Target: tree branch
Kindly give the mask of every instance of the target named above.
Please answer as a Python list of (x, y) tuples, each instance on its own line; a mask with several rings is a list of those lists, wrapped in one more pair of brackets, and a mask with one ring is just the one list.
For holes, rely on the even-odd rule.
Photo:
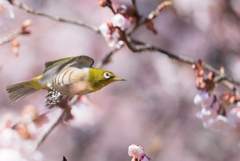
[(11, 34), (7, 36), (5, 36), (1, 38), (0, 39), (0, 45), (7, 43), (11, 41), (23, 33), (22, 29), (18, 29), (18, 30)]
[(75, 104), (80, 96), (76, 96), (78, 95), (74, 96), (68, 103), (67, 101), (62, 104), (61, 105), (59, 110), (55, 116), (54, 117), (52, 121), (45, 130), (36, 140), (34, 144), (35, 144), (34, 147), (33, 147), (31, 152), (35, 151), (40, 145), (47, 137), (53, 130), (61, 121), (64, 116), (67, 112), (71, 106)]
[(123, 47), (122, 45), (122, 47), (118, 49), (114, 49), (114, 50), (107, 54), (106, 55), (102, 60), (97, 63), (96, 68), (102, 68), (102, 67), (110, 62), (111, 62), (112, 58), (113, 55)]
[[(151, 51), (156, 51), (167, 56), (172, 59), (188, 64), (193, 64), (197, 63), (192, 59), (187, 57), (182, 56), (178, 56), (167, 51), (151, 45), (150, 44), (146, 44), (140, 41), (133, 39), (129, 37), (122, 31), (122, 34), (125, 35), (126, 44), (132, 52), (136, 52)], [(218, 70), (206, 63), (203, 63), (204, 68), (208, 70), (209, 71), (213, 72), (218, 76), (221, 81), (225, 80), (234, 84), (240, 86), (240, 82), (235, 80), (231, 77), (230, 77), (225, 74), (223, 74)]]
[[(172, 59), (176, 60), (176, 61), (191, 65), (197, 63), (192, 59), (187, 57), (181, 56), (176, 55), (172, 53), (149, 44), (133, 39), (123, 31), (120, 30), (125, 40), (125, 42), (128, 47), (132, 52), (155, 51), (165, 55)], [(26, 11), (31, 14), (48, 18), (54, 21), (67, 23), (72, 24), (79, 26), (84, 27), (98, 34), (100, 34), (98, 27), (87, 24), (82, 21), (75, 21), (44, 13), (37, 11), (22, 3), (14, 0), (9, 0), (10, 3), (15, 6)], [(78, 100), (79, 96), (76, 96), (68, 102), (69, 108), (60, 109), (55, 116), (52, 121), (42, 134), (37, 138), (34, 146), (32, 151), (35, 151), (47, 137), (60, 122), (66, 113), (68, 109)], [(240, 86), (240, 82), (237, 81), (230, 77), (225, 74), (223, 74), (218, 70), (209, 65), (210, 64), (203, 63), (204, 67), (208, 70), (215, 73), (218, 77), (217, 82), (223, 82), (232, 83), (232, 86), (228, 85), (228, 87), (234, 91), (236, 91), (234, 84)], [(95, 67), (100, 68), (104, 65), (110, 62), (112, 57), (119, 49), (115, 49), (107, 54)], [(8, 36), (4, 37), (0, 39), (0, 45), (9, 42), (13, 39), (23, 33), (22, 28), (14, 33)], [(141, 22), (137, 22), (136, 28), (143, 24), (148, 20), (155, 18), (161, 10), (158, 8), (154, 13), (153, 11), (151, 16), (151, 13), (148, 18)], [(139, 16), (136, 6), (136, 0), (131, 0), (134, 8)], [(109, 7), (115, 15), (115, 12), (113, 8), (111, 3), (110, 3)], [(107, 2), (111, 2), (110, 0), (107, 0)], [(131, 33), (135, 30), (134, 29)]]
[(114, 13), (112, 14), (116, 14), (115, 10), (113, 8), (111, 0), (106, 0), (106, 4), (109, 9)]
[[(177, 60), (177, 61), (189, 64), (194, 64), (195, 62), (193, 59), (181, 56), (178, 56), (162, 49), (156, 47), (131, 38), (127, 36), (125, 36), (127, 41), (125, 41), (130, 50), (134, 52), (151, 51), (157, 51), (163, 54), (168, 56), (169, 58)], [(25, 10), (26, 11), (32, 14), (38, 15), (41, 16), (46, 17), (55, 21), (63, 22), (73, 24), (80, 26), (85, 27), (99, 34), (100, 34), (100, 32), (97, 27), (90, 25), (87, 24), (82, 21), (74, 21), (66, 19), (61, 18), (56, 16), (54, 16), (40, 12), (41, 11), (36, 11), (24, 4), (20, 2), (13, 0), (9, 0), (9, 2), (13, 5)], [(236, 85), (240, 86), (240, 82), (235, 80), (232, 78), (224, 74), (220, 73), (220, 71), (214, 68), (208, 64), (204, 63), (204, 67), (208, 70), (213, 72), (219, 76), (222, 77), (221, 80), (225, 80), (232, 83), (236, 84)], [(132, 44), (132, 43), (136, 45), (134, 47)]]
[(86, 22), (80, 21), (76, 21), (63, 18), (56, 16), (55, 16), (37, 11), (31, 8), (25, 4), (22, 3), (18, 1), (13, 0), (9, 0), (9, 1), (12, 5), (24, 10), (29, 13), (40, 16), (48, 18), (55, 21), (67, 23), (73, 24), (75, 25), (84, 27), (89, 29), (97, 33), (100, 33), (99, 29), (97, 29), (99, 28), (94, 26), (84, 23)]

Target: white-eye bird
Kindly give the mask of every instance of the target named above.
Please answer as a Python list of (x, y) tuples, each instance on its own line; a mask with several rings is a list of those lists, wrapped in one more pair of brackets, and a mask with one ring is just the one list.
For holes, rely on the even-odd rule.
[(113, 82), (118, 81), (123, 81), (124, 79), (116, 77), (114, 73), (103, 69), (94, 68), (92, 67), (94, 60), (87, 56), (77, 56), (75, 57), (70, 57), (48, 62), (45, 63), (45, 68), (43, 74), (38, 76), (34, 78), (29, 81), (10, 83), (6, 88), (7, 94), (11, 103), (15, 103), (25, 97), (39, 90), (40, 89), (44, 89), (49, 91), (53, 89), (57, 91), (63, 95), (82, 95), (94, 92)]

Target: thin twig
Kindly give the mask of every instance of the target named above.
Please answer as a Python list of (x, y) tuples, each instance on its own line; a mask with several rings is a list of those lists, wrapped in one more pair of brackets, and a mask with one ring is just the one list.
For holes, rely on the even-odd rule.
[(97, 29), (99, 28), (94, 26), (84, 23), (86, 22), (80, 21), (76, 21), (63, 18), (56, 16), (51, 15), (49, 14), (43, 13), (39, 11), (35, 10), (31, 8), (25, 4), (18, 1), (13, 0), (9, 0), (10, 3), (15, 6), (20, 8), (21, 9), (22, 9), (29, 13), (36, 15), (45, 17), (55, 21), (68, 23), (80, 26), (85, 27), (97, 33), (100, 33), (99, 29)]
[[(136, 25), (135, 26), (132, 30), (128, 35), (130, 36), (135, 30), (147, 22), (151, 20), (152, 20), (157, 17), (160, 12), (161, 11), (165, 8), (170, 5), (172, 5), (172, 2), (170, 1), (165, 1), (163, 2), (153, 11), (149, 14), (147, 18), (146, 18), (141, 21), (140, 20), (136, 21)], [(136, 7), (134, 3), (135, 3), (135, 0), (132, 0), (133, 7), (134, 6)], [(137, 10), (136, 10), (138, 15), (137, 18), (140, 17), (140, 16)]]
[(114, 13), (112, 14), (116, 14), (116, 12), (113, 8), (111, 0), (106, 0), (106, 4), (109, 9), (110, 7), (110, 10)]
[[(187, 57), (182, 56), (178, 56), (167, 51), (156, 47), (149, 44), (146, 44), (140, 41), (133, 39), (129, 38), (131, 37), (126, 37), (126, 44), (129, 48), (131, 51), (135, 52), (152, 51), (156, 51), (167, 56), (172, 59), (177, 60), (177, 61), (192, 65), (196, 63), (197, 62), (192, 59)], [(204, 68), (208, 70), (209, 71), (213, 72), (221, 78), (221, 81), (225, 80), (229, 82), (233, 83), (236, 85), (240, 86), (240, 82), (235, 80), (234, 79), (230, 77), (225, 74), (223, 74), (218, 70), (206, 63), (203, 63)], [(133, 47), (132, 43), (135, 44)]]
[(135, 27), (137, 27), (140, 20), (142, 16), (139, 14), (138, 9), (136, 4), (136, 0), (132, 0), (132, 4), (135, 14), (136, 19), (136, 23)]
[(21, 35), (25, 35), (30, 34), (30, 30), (29, 32), (28, 28), (31, 24), (32, 21), (30, 19), (26, 19), (28, 20), (23, 21), (21, 28), (18, 29), (13, 33), (7, 36), (0, 38), (0, 45), (5, 44), (3, 43), (7, 43), (13, 40), (19, 36)]
[(11, 34), (7, 36), (5, 36), (0, 38), (0, 45), (7, 43), (11, 41), (22, 34), (23, 33), (22, 29), (18, 29), (18, 30)]
[(77, 95), (73, 97), (67, 104), (63, 105), (61, 105), (65, 107), (61, 107), (53, 119), (53, 120), (48, 126), (42, 134), (36, 139), (34, 147), (33, 147), (31, 152), (35, 151), (46, 138), (52, 131), (61, 121), (61, 119), (62, 119), (69, 108), (71, 108), (71, 106), (75, 104), (80, 96), (77, 96)]
[(102, 68), (102, 67), (110, 62), (111, 62), (112, 56), (123, 47), (122, 45), (122, 47), (118, 49), (114, 49), (114, 50), (107, 54), (106, 55), (102, 60), (97, 63), (96, 68)]

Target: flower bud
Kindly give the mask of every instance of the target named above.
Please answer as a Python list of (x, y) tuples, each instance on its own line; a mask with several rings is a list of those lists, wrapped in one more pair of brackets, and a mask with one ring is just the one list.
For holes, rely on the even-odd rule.
[(12, 47), (19, 47), (19, 42), (18, 41), (14, 39), (14, 41), (13, 39), (11, 43)]
[(107, 1), (99, 0), (98, 3), (101, 7), (106, 7), (107, 3), (105, 2)]
[(32, 24), (32, 20), (30, 19), (28, 19), (24, 21), (22, 25), (22, 28), (26, 28), (30, 26)]
[(11, 43), (12, 47), (12, 51), (13, 55), (17, 57), (19, 55), (18, 51), (19, 43), (18, 41), (14, 39), (14, 41), (13, 39)]
[(198, 58), (197, 63), (200, 65), (202, 65), (202, 61), (199, 59)]
[(220, 73), (223, 74), (225, 73), (225, 68), (224, 67), (220, 67)]
[(211, 72), (209, 72), (207, 77), (208, 77), (209, 80), (213, 80), (215, 77), (215, 73)]
[(197, 65), (196, 64), (192, 64), (192, 66), (191, 66), (193, 70), (196, 70), (197, 69)]

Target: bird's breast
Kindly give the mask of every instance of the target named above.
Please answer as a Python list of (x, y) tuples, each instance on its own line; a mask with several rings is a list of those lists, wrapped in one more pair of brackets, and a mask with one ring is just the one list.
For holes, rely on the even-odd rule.
[(76, 95), (81, 95), (89, 93), (89, 85), (88, 81), (89, 75), (89, 68), (81, 68), (73, 67), (69, 67), (65, 69), (64, 69), (57, 75), (55, 77), (52, 81), (52, 87), (58, 91), (59, 92), (65, 95), (71, 95), (69, 94)]

